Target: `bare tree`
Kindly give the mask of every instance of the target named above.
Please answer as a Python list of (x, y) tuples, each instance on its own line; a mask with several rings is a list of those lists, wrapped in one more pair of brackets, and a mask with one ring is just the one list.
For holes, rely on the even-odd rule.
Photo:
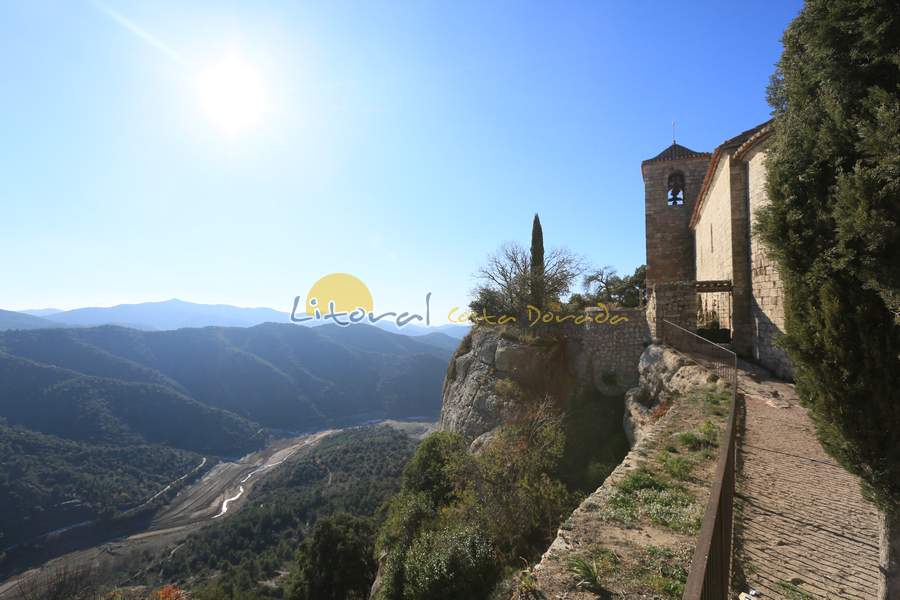
[(544, 289), (547, 297), (557, 301), (570, 292), (573, 284), (586, 268), (585, 262), (582, 257), (563, 248), (556, 248), (551, 250), (545, 258), (544, 277)]
[[(585, 270), (583, 258), (565, 249), (558, 248), (550, 250), (544, 257), (544, 268), (532, 270), (529, 251), (515, 243), (506, 243), (495, 253), (489, 256), (487, 263), (477, 271), (476, 276), (482, 283), (474, 292), (475, 298), (470, 306), (477, 313), (485, 312), (493, 315), (506, 314), (517, 316), (525, 314), (527, 306), (531, 301), (531, 290), (541, 289), (546, 301), (556, 301), (570, 292), (573, 284)], [(531, 285), (533, 277), (541, 277), (542, 281), (536, 286)]]
[(528, 254), (524, 248), (515, 243), (506, 243), (496, 252), (489, 256), (486, 264), (478, 270), (475, 276), (483, 282), (483, 286), (497, 293), (502, 306), (493, 308), (519, 313), (524, 307), (528, 297), (530, 286), (530, 263)]
[(583, 286), (586, 292), (591, 295), (602, 299), (606, 295), (610, 285), (618, 276), (615, 268), (608, 265), (596, 270), (586, 275), (583, 280)]

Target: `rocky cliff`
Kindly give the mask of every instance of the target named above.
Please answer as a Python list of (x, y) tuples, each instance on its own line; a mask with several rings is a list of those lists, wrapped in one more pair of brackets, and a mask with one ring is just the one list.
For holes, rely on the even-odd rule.
[(490, 432), (506, 421), (513, 419), (524, 407), (526, 395), (540, 395), (551, 388), (548, 378), (553, 377), (557, 388), (572, 385), (560, 346), (514, 336), (497, 328), (476, 327), (463, 341), (450, 361), (443, 388), (443, 399), (439, 428), (443, 430), (459, 432), (468, 440), (474, 440)]
[[(550, 397), (563, 411), (569, 399), (580, 393), (588, 393), (608, 398), (620, 398), (637, 379), (637, 356), (645, 343), (642, 331), (631, 325), (630, 351), (634, 356), (631, 362), (617, 360), (630, 350), (615, 347), (614, 340), (605, 340), (610, 334), (595, 324), (593, 328), (585, 327), (557, 328), (550, 334), (485, 326), (476, 327), (462, 343), (450, 361), (443, 388), (443, 400), (439, 428), (445, 430), (459, 432), (478, 448), (494, 429), (517, 416), (534, 400)], [(623, 326), (616, 333), (620, 336), (627, 330)]]

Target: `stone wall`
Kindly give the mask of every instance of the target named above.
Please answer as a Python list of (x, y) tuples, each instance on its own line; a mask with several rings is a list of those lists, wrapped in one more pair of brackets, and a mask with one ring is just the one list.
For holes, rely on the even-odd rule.
[(620, 394), (638, 383), (638, 365), (641, 354), (650, 343), (651, 338), (645, 310), (641, 309), (612, 309), (608, 311), (608, 319), (605, 312), (595, 309), (588, 309), (586, 315), (591, 318), (579, 326), (570, 322), (558, 326), (568, 345), (567, 354), (578, 372), (590, 377), (595, 388), (607, 394)]
[(717, 313), (730, 308), (732, 315), (720, 314), (720, 325), (732, 329), (732, 343), (736, 352), (745, 356), (750, 356), (752, 347), (750, 270), (748, 241), (749, 237), (748, 211), (746, 206), (747, 188), (747, 169), (744, 161), (733, 158), (733, 149), (721, 150), (716, 169), (693, 230), (696, 249), (696, 271), (698, 280), (728, 280), (732, 282), (732, 292), (730, 306), (717, 306)]
[(766, 188), (765, 160), (766, 150), (764, 144), (752, 149), (745, 157), (748, 167), (749, 201), (751, 216), (750, 229), (752, 297), (751, 303), (752, 343), (752, 355), (755, 360), (782, 378), (793, 379), (793, 370), (788, 357), (784, 350), (775, 345), (775, 339), (784, 332), (784, 291), (782, 282), (775, 263), (760, 240), (755, 230), (756, 212), (768, 203)]
[(705, 200), (699, 219), (694, 231), (696, 258), (696, 280), (732, 280), (733, 275), (732, 260), (730, 161), (726, 158), (719, 161)]
[(646, 317), (651, 338), (656, 342), (659, 338), (660, 321), (664, 319), (691, 331), (696, 331), (696, 325), (698, 302), (695, 284), (692, 280), (678, 282), (658, 283), (648, 289), (648, 301)]

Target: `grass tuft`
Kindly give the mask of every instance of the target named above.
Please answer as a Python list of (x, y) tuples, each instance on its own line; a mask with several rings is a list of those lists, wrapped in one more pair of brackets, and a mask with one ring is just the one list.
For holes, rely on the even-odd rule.
[(605, 591), (602, 584), (602, 578), (615, 569), (620, 561), (618, 556), (609, 549), (601, 549), (594, 557), (577, 556), (572, 558), (569, 562), (569, 571), (576, 577), (576, 588), (599, 594)]
[(666, 527), (680, 533), (693, 534), (699, 530), (701, 508), (691, 493), (682, 486), (668, 481), (661, 476), (645, 468), (640, 468), (628, 474), (609, 494), (606, 508), (600, 513), (607, 519), (621, 523), (627, 526), (633, 526), (641, 518), (647, 518), (653, 523)]
[(666, 474), (674, 479), (683, 481), (689, 479), (694, 466), (693, 462), (690, 458), (683, 456), (675, 456), (668, 452), (662, 452), (659, 457), (658, 460)]

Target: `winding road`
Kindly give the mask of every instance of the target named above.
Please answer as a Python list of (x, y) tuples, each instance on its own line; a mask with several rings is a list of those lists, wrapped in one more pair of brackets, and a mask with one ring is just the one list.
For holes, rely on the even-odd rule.
[[(140, 562), (139, 557), (145, 552), (154, 552), (171, 545), (177, 546), (190, 533), (233, 511), (247, 495), (255, 482), (305, 448), (311, 447), (338, 430), (328, 430), (300, 437), (278, 440), (264, 449), (246, 456), (237, 461), (218, 463), (198, 481), (188, 485), (160, 510), (146, 530), (117, 538), (54, 558), (41, 566), (12, 577), (0, 584), (0, 600), (17, 598), (16, 589), (20, 583), (48, 571), (104, 564), (105, 569), (120, 564)], [(205, 458), (197, 467), (172, 482), (136, 508), (140, 509), (207, 464)], [(45, 535), (45, 537), (59, 534), (91, 523), (79, 523)]]

